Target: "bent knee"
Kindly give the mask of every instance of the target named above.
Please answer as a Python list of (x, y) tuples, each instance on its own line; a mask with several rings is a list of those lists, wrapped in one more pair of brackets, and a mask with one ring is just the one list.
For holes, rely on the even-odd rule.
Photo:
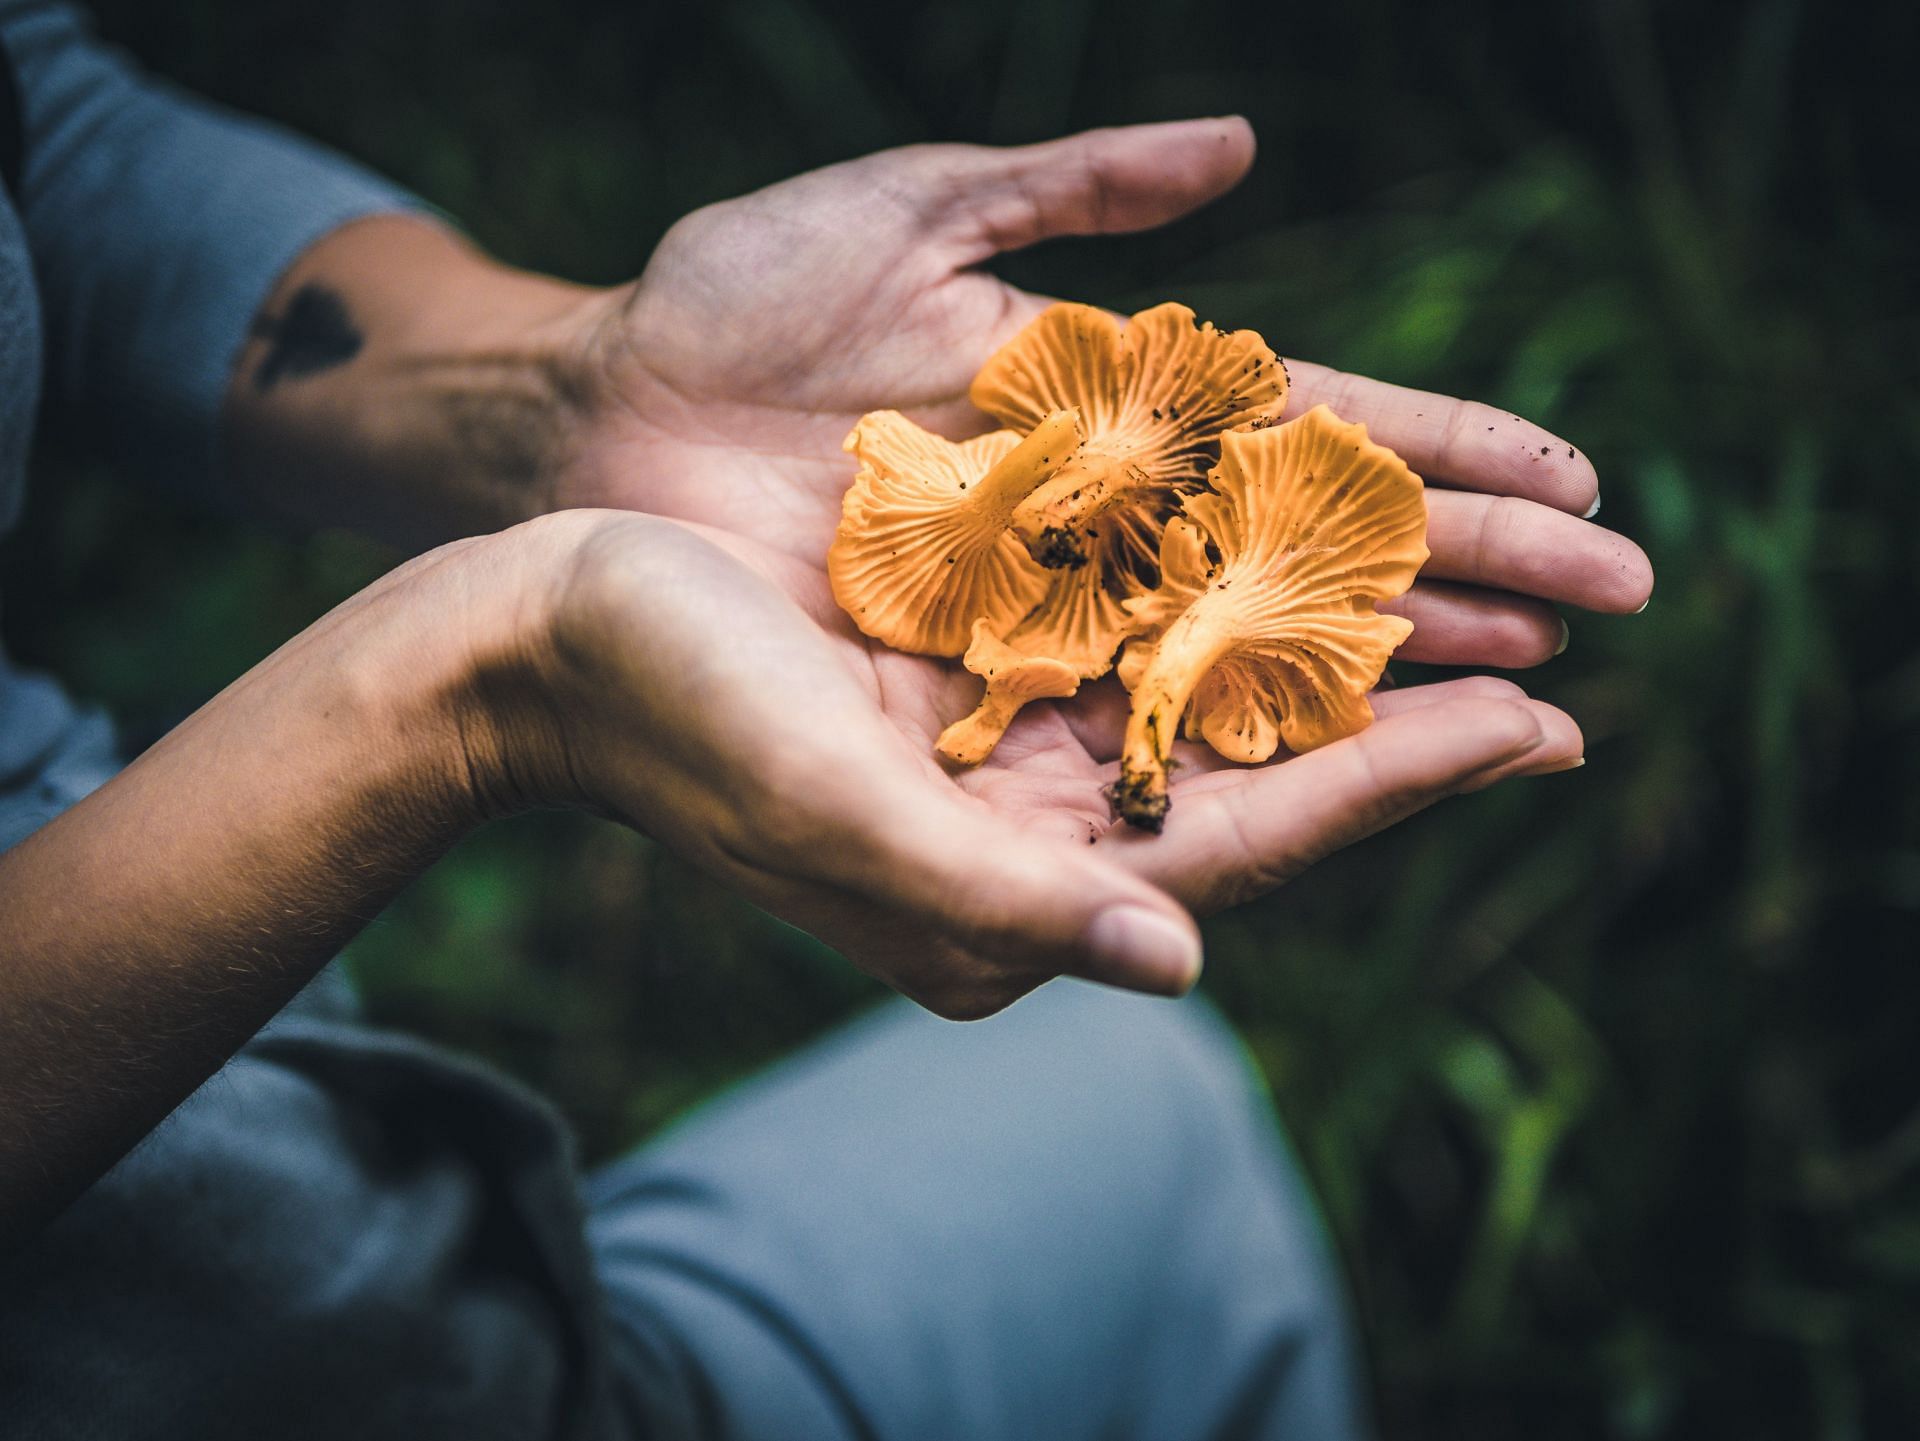
[(1191, 1107), (1239, 1112), (1267, 1131), (1274, 1126), (1261, 1081), (1237, 1035), (1211, 1003), (1197, 994), (1178, 1000), (1134, 994), (1086, 982), (1056, 981), (1012, 1008), (1010, 1017), (1032, 1007), (1032, 1020), (1047, 1025), (1050, 1045), (1077, 1057), (1090, 1071), (1104, 1073), (1128, 1090), (1179, 1099)]

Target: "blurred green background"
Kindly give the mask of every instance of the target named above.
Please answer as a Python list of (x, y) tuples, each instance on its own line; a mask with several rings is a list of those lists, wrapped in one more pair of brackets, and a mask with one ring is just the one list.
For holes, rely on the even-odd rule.
[[(1920, 42), (1914, 7), (1680, 3), (1289, 7), (992, 0), (914, 10), (868, 0), (719, 0), (703, 6), (528, 0), (195, 0), (161, 7), (109, 0), (103, 28), (169, 76), (338, 145), (420, 190), (507, 258), (587, 281), (628, 278), (679, 213), (806, 168), (909, 139), (1030, 140), (1086, 124), (1241, 110), (1256, 121), (1264, 154), (1243, 191), (1160, 236), (1050, 246), (1007, 267), (1027, 284), (1124, 308), (1173, 297), (1301, 356), (1498, 403), (1553, 425), (1596, 459), (1610, 523), (1652, 551), (1660, 579), (1650, 610), (1631, 621), (1572, 617), (1572, 648), (1534, 681), (1587, 726), (1586, 769), (1458, 801), (1331, 861), (1278, 897), (1211, 922), (1209, 989), (1247, 1034), (1324, 1198), (1358, 1301), (1390, 1437), (1856, 1437), (1920, 1435), (1920, 649), (1912, 635), (1920, 557), (1920, 247), (1913, 190), (1920, 124), (1906, 85)], [(561, 1099), (595, 1158), (631, 1144), (710, 1091), (875, 999), (836, 958), (621, 830), (568, 817), (537, 817), (483, 832), (416, 886), (352, 950), (377, 1014), (491, 1056)], [(140, 745), (393, 558), (345, 536), (296, 541), (176, 511), (73, 459), (51, 456), (3, 567), (9, 646), (116, 709)]]

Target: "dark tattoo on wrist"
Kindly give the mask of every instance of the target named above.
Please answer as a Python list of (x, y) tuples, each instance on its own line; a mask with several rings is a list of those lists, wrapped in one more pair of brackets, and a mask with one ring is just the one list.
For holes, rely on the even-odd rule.
[(336, 291), (318, 284), (305, 284), (294, 294), (280, 316), (260, 316), (252, 326), (251, 335), (269, 342), (269, 348), (254, 374), (254, 388), (263, 393), (272, 389), (281, 379), (306, 377), (350, 362), (363, 348), (364, 336), (355, 325), (343, 299)]
[(591, 406), (591, 389), (573, 365), (548, 355), (502, 350), (451, 357), (429, 357), (403, 364), (395, 372), (412, 380), (411, 393), (430, 398), (436, 411), (437, 428), (470, 471), (523, 498), (546, 481), (563, 464)]

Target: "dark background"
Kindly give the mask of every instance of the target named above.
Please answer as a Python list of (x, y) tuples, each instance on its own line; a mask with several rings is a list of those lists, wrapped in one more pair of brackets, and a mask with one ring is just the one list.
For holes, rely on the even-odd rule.
[[(1211, 922), (1209, 989), (1249, 1037), (1321, 1193), (1356, 1293), (1391, 1437), (1898, 1437), (1920, 1433), (1920, 670), (1912, 629), (1920, 548), (1913, 69), (1920, 33), (1913, 6), (1670, 3), (1279, 6), (981, 2), (916, 10), (873, 1), (729, 0), (700, 7), (546, 0), (204, 0), (161, 6), (110, 0), (103, 27), (169, 76), (334, 143), (415, 187), (509, 259), (590, 281), (628, 278), (677, 214), (814, 165), (910, 139), (1031, 140), (1087, 124), (1243, 110), (1259, 127), (1263, 157), (1242, 192), (1160, 236), (1050, 246), (1008, 268), (1031, 285), (1124, 308), (1174, 297), (1302, 356), (1500, 403), (1558, 428), (1597, 461), (1608, 522), (1652, 551), (1660, 579), (1650, 610), (1631, 621), (1572, 617), (1572, 649), (1534, 679), (1587, 726), (1588, 767), (1457, 802), (1332, 861), (1278, 897)], [(594, 1158), (636, 1141), (689, 1103), (874, 999), (874, 988), (812, 942), (756, 914), (636, 837), (586, 820), (543, 816), (483, 832), (412, 889), (351, 953), (377, 1014), (493, 1056), (562, 1099)], [(148, 739), (392, 558), (344, 536), (296, 542), (174, 511), (57, 456), (5, 561), (8, 644), (121, 713), (133, 744)]]

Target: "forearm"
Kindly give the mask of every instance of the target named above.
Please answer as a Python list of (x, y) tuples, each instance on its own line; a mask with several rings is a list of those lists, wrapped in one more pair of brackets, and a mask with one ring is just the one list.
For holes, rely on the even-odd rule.
[(511, 684), (513, 647), (473, 648), (471, 618), (500, 606), (483, 594), (493, 573), (459, 548), (425, 557), (333, 612), (230, 687), (93, 796), (0, 858), (0, 1252), (75, 1196), (213, 1072), (391, 897), (499, 799), (474, 777), (498, 775), (485, 729), (475, 730), (486, 686)]
[(412, 547), (496, 529), (553, 508), (553, 478), (565, 467), (597, 399), (586, 347), (611, 304), (608, 293), (503, 267), (437, 224), (412, 216), (380, 216), (347, 225), (316, 244), (289, 269), (262, 307), (228, 388), (225, 420), (228, 486), (248, 505), (307, 524), (344, 524)]

